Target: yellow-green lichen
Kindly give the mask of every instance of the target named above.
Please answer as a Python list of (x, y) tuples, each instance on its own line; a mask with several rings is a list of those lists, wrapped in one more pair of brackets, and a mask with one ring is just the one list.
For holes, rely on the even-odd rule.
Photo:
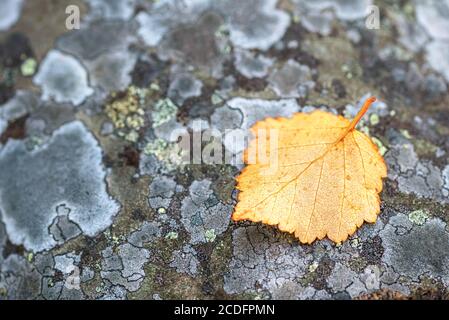
[(433, 144), (429, 141), (422, 139), (417, 139), (412, 141), (413, 144), (415, 148), (416, 153), (420, 156), (426, 156), (428, 157), (436, 153), (439, 147)]
[(207, 242), (211, 242), (215, 241), (216, 237), (215, 231), (214, 229), (210, 229), (205, 231), (205, 238)]
[(211, 102), (214, 106), (215, 105), (222, 103), (224, 101), (220, 95), (216, 93), (214, 93), (211, 97)]
[(159, 91), (160, 89), (160, 87), (157, 83), (153, 82), (155, 83), (151, 83), (149, 87), (149, 89), (155, 91)]
[(364, 133), (369, 136), (369, 128), (366, 126), (364, 125), (360, 127), (359, 130), (360, 131)]
[(358, 63), (351, 62), (350, 63), (346, 63), (341, 66), (341, 70), (344, 74), (346, 78), (350, 80), (351, 79), (356, 78), (360, 76), (362, 72), (360, 65), (356, 64)]
[(35, 59), (31, 58), (27, 58), (22, 64), (20, 68), (21, 74), (26, 77), (28, 77), (34, 75), (36, 71), (37, 67), (37, 62)]
[(34, 257), (34, 254), (31, 252), (29, 252), (26, 256), (26, 258), (28, 262), (32, 262)]
[(359, 238), (356, 237), (352, 239), (351, 238), (350, 243), (351, 247), (356, 248), (357, 248), (361, 247), (361, 243)]
[(167, 233), (165, 237), (165, 238), (170, 240), (174, 240), (178, 239), (178, 233), (173, 231), (171, 231)]
[(176, 105), (168, 98), (164, 99), (162, 99), (157, 101), (154, 106), (152, 115), (153, 123), (153, 127), (157, 127), (175, 117), (178, 109)]
[(143, 150), (144, 154), (149, 155), (154, 155), (157, 159), (165, 164), (168, 170), (173, 170), (182, 165), (183, 161), (183, 153), (181, 147), (176, 143), (169, 143), (162, 139), (157, 139), (153, 141), (148, 143)]
[(370, 124), (373, 126), (377, 125), (380, 122), (379, 117), (377, 114), (373, 113), (372, 115), (371, 113), (369, 120), (370, 120)]
[(218, 28), (215, 32), (215, 37), (220, 38), (225, 38), (229, 36), (229, 31), (228, 27), (224, 24), (223, 24), (218, 27)]
[[(130, 86), (123, 97), (118, 98), (106, 105), (105, 110), (106, 114), (114, 125), (118, 135), (131, 142), (136, 142), (139, 136), (138, 131), (142, 128), (145, 123), (144, 112), (142, 106), (145, 100), (145, 90), (132, 86)], [(113, 93), (113, 97), (117, 96)]]
[(418, 225), (422, 225), (426, 222), (428, 218), (428, 214), (423, 210), (416, 210), (414, 211), (409, 213), (408, 217), (411, 222)]
[(408, 139), (411, 139), (412, 138), (408, 130), (406, 129), (401, 129), (400, 131), (403, 136)]
[(317, 261), (314, 261), (309, 265), (308, 270), (311, 274), (313, 272), (318, 268), (319, 264)]
[(375, 137), (371, 137), (371, 139), (375, 144), (378, 148), (379, 149), (379, 153), (383, 156), (387, 151), (387, 149), (379, 139)]

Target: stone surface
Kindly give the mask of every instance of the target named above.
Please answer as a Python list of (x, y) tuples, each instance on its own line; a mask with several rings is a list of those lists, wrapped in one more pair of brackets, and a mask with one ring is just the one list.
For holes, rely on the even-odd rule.
[[(37, 28), (53, 6), (49, 0), (31, 8), (32, 1), (0, 0), (0, 299), (352, 299), (376, 297), (447, 298), (449, 281), (449, 122), (449, 70), (448, 1), (264, 0), (163, 0), (157, 1), (79, 0), (72, 4), (82, 6), (80, 30), (66, 30), (63, 3), (45, 22), (45, 29)], [(295, 113), (320, 109), (352, 119), (370, 94), (378, 98), (357, 127), (370, 136), (384, 157), (389, 170), (381, 196), (381, 212), (375, 224), (364, 224), (351, 238), (337, 245), (325, 239), (303, 246), (293, 236), (279, 232), (276, 228), (248, 222), (233, 223), (230, 218), (238, 197), (234, 179), (243, 167), (242, 154), (251, 136), (249, 130), (256, 122), (271, 117), (290, 117)], [(371, 4), (379, 7), (381, 29), (369, 29), (366, 18)]]

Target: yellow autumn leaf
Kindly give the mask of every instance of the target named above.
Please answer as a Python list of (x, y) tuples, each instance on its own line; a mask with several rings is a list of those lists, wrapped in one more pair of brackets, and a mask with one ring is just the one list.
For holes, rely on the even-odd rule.
[[(292, 233), (303, 243), (311, 243), (316, 239), (327, 237), (338, 244), (356, 231), (365, 221), (374, 223), (380, 210), (380, 199), (378, 194), (382, 189), (382, 178), (386, 177), (387, 171), (385, 163), (376, 146), (367, 135), (354, 128), (369, 107), (377, 99), (373, 97), (366, 100), (361, 110), (351, 122), (343, 117), (320, 111), (309, 113), (297, 113), (291, 118), (269, 118), (255, 124), (251, 129), (254, 138), (245, 151), (244, 160), (248, 164), (237, 178), (238, 202), (232, 217), (233, 221), (248, 220), (277, 226), (280, 230)], [(267, 175), (266, 171), (274, 164), (260, 160), (257, 150), (266, 149), (267, 158), (271, 159), (270, 154), (276, 154), (278, 160), (275, 171)], [(248, 160), (253, 154), (257, 155), (253, 164)], [(276, 137), (275, 148), (269, 149)], [(273, 132), (277, 132), (277, 137), (267, 132)]]

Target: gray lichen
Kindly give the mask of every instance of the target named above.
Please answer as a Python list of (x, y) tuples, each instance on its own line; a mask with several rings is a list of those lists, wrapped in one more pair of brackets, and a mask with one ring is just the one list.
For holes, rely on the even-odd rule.
[(175, 76), (170, 84), (168, 91), (168, 96), (172, 99), (174, 99), (176, 103), (181, 105), (187, 98), (197, 97), (201, 95), (201, 90), (203, 85), (201, 81), (189, 74), (188, 73), (176, 72)]
[(303, 250), (300, 246), (290, 243), (285, 239), (277, 235), (273, 231), (259, 228), (255, 226), (252, 226), (247, 228), (241, 227), (233, 231), (233, 257), (230, 263), (229, 270), (225, 277), (224, 289), (229, 293), (237, 293), (254, 291), (255, 287), (260, 286), (272, 294), (278, 290), (283, 286), (285, 281), (289, 281), (293, 283), (299, 281), (299, 275), (305, 271), (309, 258), (304, 256)]
[(89, 86), (87, 73), (83, 66), (73, 57), (60, 52), (56, 50), (52, 50), (47, 55), (40, 67), (39, 71), (33, 79), (36, 84), (42, 87), (42, 98), (45, 100), (53, 99), (57, 102), (70, 102), (77, 106), (86, 100), (85, 99), (93, 93), (93, 89)]
[(58, 38), (56, 42), (56, 48), (71, 55), (83, 61), (90, 61), (96, 59), (102, 54), (127, 51), (129, 45), (136, 40), (132, 27), (127, 23), (123, 21), (111, 20), (101, 20), (93, 22), (87, 26), (65, 34)]
[(199, 266), (199, 262), (196, 256), (196, 252), (191, 246), (187, 245), (180, 250), (173, 251), (172, 260), (170, 266), (174, 268), (179, 272), (188, 274), (194, 276), (197, 274)]
[[(180, 4), (175, 1), (166, 1), (154, 4), (150, 14), (146, 13), (142, 13), (137, 16), (137, 20), (140, 24), (139, 34), (149, 46), (156, 46), (163, 38), (168, 33), (170, 29), (180, 24), (196, 19), (202, 14), (206, 12), (216, 12), (223, 15), (230, 35), (230, 39), (235, 46), (248, 49), (255, 48), (266, 50), (282, 37), (290, 23), (290, 19), (287, 13), (276, 8), (276, 0), (252, 0), (244, 3), (232, 0), (227, 0), (218, 2), (210, 1), (205, 1), (187, 2)], [(175, 16), (183, 18), (174, 20)]]
[(23, 0), (3, 0), (0, 5), (0, 32), (8, 29), (14, 25), (20, 17), (23, 4)]
[[(16, 244), (23, 244), (28, 250), (39, 251), (54, 247), (57, 243), (48, 230), (58, 216), (64, 216), (71, 222), (76, 224), (82, 232), (90, 236), (94, 236), (112, 223), (112, 219), (117, 213), (120, 207), (107, 193), (104, 180), (105, 173), (101, 160), (101, 151), (96, 140), (81, 122), (76, 121), (65, 125), (55, 131), (53, 135), (47, 143), (33, 151), (28, 151), (24, 142), (11, 140), (2, 148), (0, 156), (0, 165), (2, 169), (0, 173), (0, 209), (10, 240)], [(64, 210), (57, 209), (62, 205)]]
[(448, 201), (446, 196), (443, 194), (444, 190), (443, 174), (439, 168), (432, 164), (432, 162), (424, 160), (420, 161), (415, 151), (413, 144), (403, 136), (394, 131), (390, 131), (391, 140), (389, 145), (390, 149), (386, 156), (386, 160), (389, 165), (390, 170), (388, 174), (389, 178), (398, 182), (399, 190), (405, 193), (412, 193), (420, 197), (429, 198), (433, 198), (443, 203)]
[(97, 19), (101, 18), (106, 19), (120, 19), (127, 20), (133, 16), (135, 4), (136, 6), (137, 1), (133, 0), (125, 0), (127, 1), (119, 0), (86, 0), (90, 8), (88, 18), (91, 19)]
[(280, 97), (287, 98), (303, 97), (307, 96), (309, 90), (313, 89), (314, 83), (312, 80), (312, 73), (309, 67), (305, 65), (302, 65), (293, 60), (288, 60), (280, 69), (276, 69), (270, 76), (268, 79), (273, 89)]
[(449, 236), (446, 230), (446, 224), (438, 219), (432, 219), (421, 226), (414, 226), (402, 227), (406, 224), (407, 216), (400, 214), (392, 218), (392, 221), (380, 234), (383, 239), (385, 250), (383, 261), (389, 265), (394, 266), (395, 271), (407, 276), (416, 281), (423, 275), (427, 275), (433, 278), (441, 280), (447, 284), (449, 280), (448, 256), (449, 242)]
[(268, 73), (269, 69), (273, 63), (273, 59), (271, 59), (262, 55), (256, 55), (249, 51), (238, 49), (234, 51), (235, 57), (235, 66), (238, 71), (243, 75), (248, 78), (260, 78), (265, 77)]
[(189, 195), (183, 200), (181, 210), (181, 221), (190, 235), (190, 243), (194, 244), (207, 242), (207, 238), (206, 236), (207, 230), (213, 229), (215, 234), (219, 235), (225, 231), (228, 226), (232, 208), (230, 205), (224, 204), (216, 197), (211, 189), (211, 181), (207, 180), (202, 180), (198, 181), (194, 181), (189, 188)]
[(101, 277), (109, 282), (113, 285), (119, 285), (124, 287), (131, 292), (138, 290), (145, 275), (143, 268), (144, 264), (148, 261), (150, 254), (148, 250), (136, 247), (129, 243), (125, 243), (117, 248), (117, 253), (115, 253), (111, 247), (109, 247), (102, 251), (103, 260), (102, 265)]
[(353, 0), (338, 0), (334, 1), (324, 0), (317, 1), (311, 0), (296, 0), (295, 2), (298, 6), (306, 8), (311, 11), (319, 12), (323, 10), (330, 9), (334, 11), (338, 19), (350, 21), (360, 19), (364, 17), (367, 13), (367, 7), (373, 2), (370, 0), (365, 0), (361, 1)]
[(157, 209), (162, 207), (166, 209), (170, 205), (171, 199), (174, 194), (176, 186), (176, 182), (172, 179), (162, 176), (154, 179), (150, 185), (150, 193), (149, 204), (153, 209)]

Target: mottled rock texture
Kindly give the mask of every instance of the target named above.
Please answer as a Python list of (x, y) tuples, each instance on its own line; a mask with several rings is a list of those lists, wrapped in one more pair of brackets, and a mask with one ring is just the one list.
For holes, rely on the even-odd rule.
[[(449, 281), (449, 100), (449, 54), (448, 1), (264, 0), (195, 0), (125, 1), (95, 0), (57, 1), (8, 0), (0, 2), (0, 299), (140, 299), (213, 298), (288, 299), (427, 298), (447, 298)], [(384, 181), (381, 212), (375, 224), (365, 224), (345, 242), (337, 245), (325, 239), (306, 246), (273, 227), (246, 222), (233, 223), (230, 218), (238, 196), (234, 180), (244, 165), (241, 160), (253, 124), (262, 119), (321, 109), (352, 118), (368, 95), (379, 97), (357, 128), (368, 134), (378, 146), (388, 166), (388, 176)], [(65, 24), (67, 5), (80, 7), (80, 30), (68, 30)], [(378, 30), (370, 20), (377, 7), (381, 19)]]

